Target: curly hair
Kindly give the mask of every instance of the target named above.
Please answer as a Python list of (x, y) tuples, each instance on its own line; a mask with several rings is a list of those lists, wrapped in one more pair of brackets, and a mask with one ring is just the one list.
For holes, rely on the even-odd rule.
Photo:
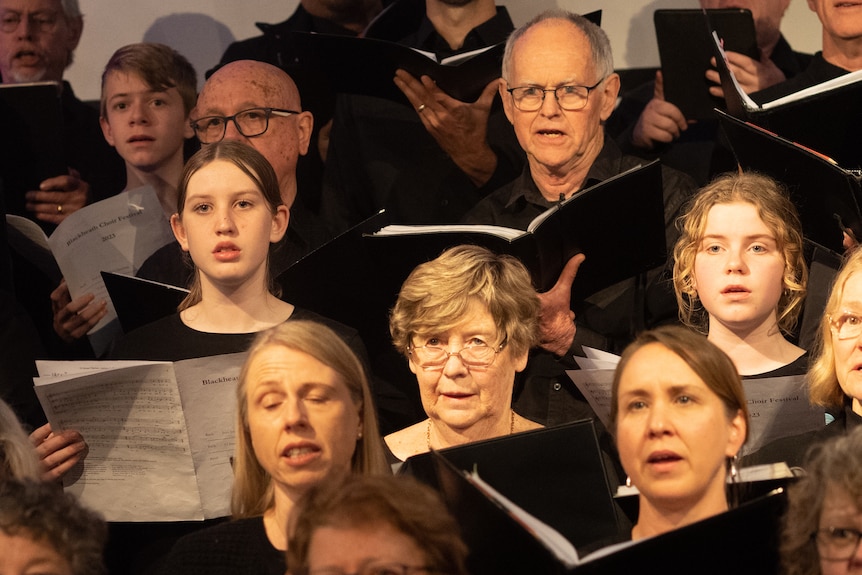
[(674, 260), (673, 281), (681, 322), (705, 333), (709, 318), (699, 301), (694, 285), (695, 260), (705, 233), (709, 212), (713, 206), (739, 202), (752, 204), (756, 207), (760, 218), (772, 232), (784, 259), (783, 292), (777, 307), (778, 327), (786, 334), (793, 330), (800, 313), (806, 290), (808, 271), (803, 255), (803, 239), (801, 223), (796, 209), (782, 185), (771, 178), (757, 173), (748, 172), (720, 174), (690, 199), (687, 208), (676, 224), (681, 233), (673, 250)]
[(819, 575), (821, 571), (819, 556), (813, 535), (819, 526), (820, 518), (827, 492), (834, 489), (844, 491), (855, 503), (857, 510), (862, 510), (862, 427), (858, 427), (851, 432), (813, 446), (807, 454), (805, 468), (806, 474), (788, 489), (789, 504), (783, 519), (780, 548), (784, 575)]
[(322, 527), (374, 529), (376, 525), (388, 525), (410, 538), (423, 551), (429, 572), (453, 575), (467, 575), (465, 563), (468, 550), (459, 533), (459, 527), (447, 510), (439, 495), (429, 487), (408, 476), (367, 476), (345, 478), (339, 481), (321, 484), (312, 489), (300, 502), (290, 518), (288, 560), (292, 572), (308, 569), (308, 551), (315, 531)]
[(505, 341), (513, 356), (523, 354), (536, 344), (538, 336), (539, 301), (527, 270), (518, 259), (507, 255), (497, 255), (485, 248), (472, 245), (463, 245), (448, 249), (435, 259), (417, 266), (404, 282), (395, 305), (390, 314), (390, 331), (395, 347), (407, 357), (413, 336), (446, 331), (458, 325), (472, 304), (477, 301), (485, 305), (496, 324), (499, 343)]
[(46, 543), (68, 562), (74, 575), (101, 575), (106, 573), (103, 561), (103, 551), (107, 536), (106, 526), (101, 517), (80, 505), (73, 495), (65, 493), (58, 485), (31, 480), (19, 481), (9, 479), (0, 482), (0, 531), (10, 536), (20, 536)]

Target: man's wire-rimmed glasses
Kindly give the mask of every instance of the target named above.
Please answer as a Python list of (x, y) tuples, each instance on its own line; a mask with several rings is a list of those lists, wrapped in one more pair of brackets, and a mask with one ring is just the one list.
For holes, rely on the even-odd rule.
[(494, 362), (496, 357), (505, 347), (507, 341), (503, 341), (497, 348), (482, 344), (477, 344), (466, 346), (457, 352), (449, 352), (442, 347), (429, 345), (421, 346), (410, 346), (407, 351), (413, 362), (426, 370), (435, 370), (443, 368), (451, 356), (458, 356), (462, 363), (469, 368), (487, 368)]
[(538, 86), (522, 86), (506, 89), (512, 96), (515, 107), (519, 110), (525, 112), (534, 112), (539, 110), (542, 106), (547, 93), (553, 93), (560, 108), (567, 111), (577, 111), (586, 107), (590, 93), (598, 87), (607, 77), (601, 79), (592, 86), (570, 85), (564, 85), (553, 88), (545, 88)]
[(862, 531), (854, 528), (844, 527), (826, 527), (819, 529), (812, 534), (812, 539), (814, 539), (817, 545), (818, 553), (820, 558), (832, 561), (841, 561), (850, 559), (857, 551), (862, 533)]
[(268, 130), (269, 120), (272, 115), (286, 117), (301, 113), (297, 111), (267, 107), (258, 107), (241, 111), (231, 116), (206, 116), (190, 122), (192, 127), (201, 143), (208, 144), (220, 142), (225, 136), (228, 121), (233, 121), (238, 132), (245, 137), (249, 138), (262, 135)]
[(58, 21), (59, 15), (55, 12), (40, 12), (23, 15), (19, 12), (7, 11), (0, 16), (0, 30), (5, 33), (11, 33), (16, 31), (20, 26), (22, 21), (26, 18), (28, 25), (33, 27), (42, 33), (47, 33), (53, 31)]

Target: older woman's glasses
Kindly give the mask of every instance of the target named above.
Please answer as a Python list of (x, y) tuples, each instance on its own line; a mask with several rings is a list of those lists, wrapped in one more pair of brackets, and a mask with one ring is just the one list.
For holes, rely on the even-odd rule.
[(567, 111), (577, 111), (582, 109), (586, 106), (590, 93), (602, 83), (605, 78), (603, 78), (591, 86), (565, 85), (547, 89), (539, 86), (523, 86), (506, 89), (512, 96), (515, 107), (519, 110), (525, 112), (534, 112), (539, 110), (542, 106), (547, 93), (553, 93), (560, 108)]
[(371, 563), (352, 573), (348, 573), (338, 568), (324, 568), (311, 570), (302, 572), (296, 575), (411, 575), (415, 573), (439, 573), (431, 567), (423, 566), (412, 566), (396, 563)]
[(268, 130), (269, 119), (273, 115), (285, 117), (301, 113), (292, 110), (263, 107), (258, 107), (241, 111), (231, 116), (206, 116), (190, 122), (191, 126), (202, 144), (210, 144), (219, 142), (224, 138), (228, 122), (233, 121), (237, 130), (242, 136), (250, 138), (262, 135)]
[(457, 352), (450, 352), (438, 346), (413, 346), (407, 349), (413, 362), (426, 370), (441, 369), (451, 356), (458, 356), (462, 363), (469, 368), (482, 368), (490, 366), (494, 361), (497, 355), (506, 345), (505, 341), (496, 348), (491, 347), (485, 344), (477, 344), (466, 346)]
[(811, 536), (816, 542), (820, 558), (828, 560), (846, 560), (852, 557), (856, 553), (862, 534), (859, 529), (851, 528), (828, 527), (819, 529)]
[(859, 337), (862, 332), (862, 316), (850, 311), (845, 311), (835, 315), (828, 315), (827, 317), (834, 335), (840, 340), (849, 339)]

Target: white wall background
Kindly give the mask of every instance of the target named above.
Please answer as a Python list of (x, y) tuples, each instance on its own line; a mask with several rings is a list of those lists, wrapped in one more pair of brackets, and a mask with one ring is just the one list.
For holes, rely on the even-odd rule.
[[(81, 99), (99, 99), (99, 84), (102, 68), (115, 49), (126, 44), (143, 41), (155, 41), (170, 45), (185, 55), (197, 69), (202, 84), (204, 72), (215, 64), (228, 44), (236, 39), (243, 39), (259, 34), (254, 22), (279, 22), (287, 18), (298, 4), (297, 0), (109, 0), (79, 0), (85, 20), (83, 37), (75, 56), (75, 62), (65, 75)], [(652, 13), (657, 8), (689, 8), (698, 6), (698, 0), (498, 0), (498, 4), (506, 5), (517, 26), (539, 11), (556, 6), (583, 13), (603, 9), (602, 23), (611, 40), (617, 69), (658, 66), (658, 54), (655, 46)], [(781, 28), (795, 50), (813, 52), (820, 47), (820, 23), (803, 0), (793, 0)]]

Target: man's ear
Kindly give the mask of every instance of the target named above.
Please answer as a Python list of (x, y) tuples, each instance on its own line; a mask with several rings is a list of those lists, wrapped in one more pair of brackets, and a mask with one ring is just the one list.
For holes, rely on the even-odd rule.
[(620, 76), (616, 73), (611, 73), (605, 80), (600, 89), (602, 93), (602, 99), (600, 115), (601, 120), (606, 122), (615, 108), (620, 88)]
[(510, 123), (513, 123), (514, 106), (512, 96), (508, 92), (508, 83), (502, 77), (499, 81), (499, 86), (498, 88), (505, 113)]
[(72, 54), (79, 44), (83, 28), (83, 18), (79, 16), (75, 17), (67, 18), (67, 23), (69, 30), (69, 34), (66, 39), (66, 45), (69, 55), (69, 61), (67, 64), (71, 63)]
[(171, 217), (170, 221), (171, 227), (175, 237), (180, 245), (183, 251), (189, 252), (189, 248), (186, 233), (182, 222), (178, 214), (174, 213)]
[(297, 126), (298, 150), (300, 155), (306, 155), (310, 143), (314, 120), (312, 115), (309, 111), (304, 111), (297, 115)]

